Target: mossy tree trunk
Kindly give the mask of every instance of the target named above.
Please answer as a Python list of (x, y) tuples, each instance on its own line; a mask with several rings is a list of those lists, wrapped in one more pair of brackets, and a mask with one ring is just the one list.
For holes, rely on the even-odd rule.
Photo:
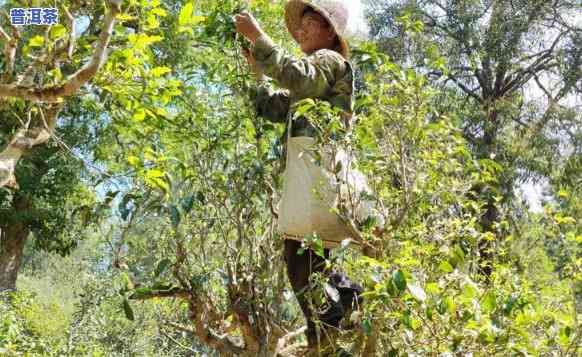
[[(26, 240), (29, 235), (30, 230), (25, 221), (8, 220), (0, 225), (0, 291), (13, 290), (16, 288), (16, 281), (21, 264), (23, 255), (23, 251)], [(26, 198), (16, 195), (13, 201), (13, 209), (16, 217), (30, 209), (30, 203)]]

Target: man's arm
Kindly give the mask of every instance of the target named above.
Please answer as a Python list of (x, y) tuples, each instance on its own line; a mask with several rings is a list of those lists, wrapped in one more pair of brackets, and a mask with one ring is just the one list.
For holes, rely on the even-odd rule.
[(318, 97), (325, 95), (335, 83), (336, 79), (343, 75), (346, 69), (346, 63), (342, 56), (334, 51), (325, 49), (320, 50), (310, 56), (299, 59), (289, 54), (281, 48), (275, 45), (272, 41), (266, 34), (262, 34), (256, 39), (255, 44), (252, 50), (252, 54), (256, 61), (257, 67), (268, 76), (276, 80), (280, 86), (289, 90), (300, 99)]
[(251, 98), (255, 103), (257, 114), (272, 122), (285, 123), (290, 104), (289, 96), (287, 91), (279, 90), (275, 91), (269, 80), (263, 79), (258, 82), (257, 87), (251, 91)]

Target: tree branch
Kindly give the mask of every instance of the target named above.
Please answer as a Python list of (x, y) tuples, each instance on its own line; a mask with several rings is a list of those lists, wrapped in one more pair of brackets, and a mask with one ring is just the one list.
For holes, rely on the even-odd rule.
[(73, 60), (73, 54), (76, 42), (75, 36), (76, 34), (76, 28), (74, 18), (66, 6), (63, 6), (63, 11), (65, 14), (67, 21), (67, 22), (71, 28), (71, 32), (69, 37), (67, 55), (69, 60)]
[[(515, 73), (515, 78), (514, 78), (502, 88), (499, 95), (501, 97), (508, 93), (514, 89), (520, 87), (526, 83), (531, 79), (534, 74), (536, 74), (542, 70), (548, 69), (554, 66), (547, 66), (553, 59), (548, 53), (539, 59), (531, 65), (525, 69), (520, 70)], [(510, 76), (513, 77), (513, 75)]]
[(250, 351), (254, 354), (258, 354), (260, 348), (260, 344), (258, 339), (254, 331), (253, 326), (250, 321), (248, 314), (238, 312), (236, 313), (238, 323), (243, 339), (245, 343), (245, 350)]
[(542, 70), (546, 69), (545, 65), (549, 63), (553, 58), (553, 53), (561, 38), (570, 31), (565, 31), (558, 35), (549, 48), (534, 55), (528, 58), (532, 58), (539, 54), (539, 57), (535, 61), (525, 68), (519, 69), (507, 77), (512, 78), (512, 80), (500, 89), (500, 95), (502, 96), (517, 87), (521, 86), (531, 79), (532, 75), (537, 73)]
[(23, 128), (18, 131), (4, 150), (0, 154), (0, 187), (9, 187), (13, 189), (18, 189), (18, 185), (14, 174), (16, 166), (21, 157), (35, 146), (46, 143), (50, 138), (54, 130), (56, 124), (56, 120), (63, 105), (59, 103), (48, 108), (44, 120), (44, 127), (37, 127), (30, 129)]
[(15, 97), (27, 100), (39, 102), (55, 102), (64, 97), (75, 95), (83, 84), (90, 80), (99, 70), (106, 60), (107, 54), (106, 50), (111, 38), (116, 20), (116, 16), (120, 11), (121, 0), (109, 0), (111, 6), (106, 16), (104, 22), (97, 45), (90, 62), (69, 77), (65, 83), (59, 86), (51, 87), (47, 87), (39, 89), (26, 86), (21, 86), (17, 84), (0, 84), (0, 97)]
[(467, 87), (462, 83), (454, 76), (448, 76), (448, 78), (454, 81), (460, 89), (467, 94), (475, 99), (478, 103), (482, 103), (482, 99), (475, 93), (475, 90), (472, 90)]
[(238, 356), (249, 355), (249, 346), (242, 347), (232, 341), (232, 337), (227, 334), (220, 335), (211, 330), (207, 323), (210, 314), (215, 318), (219, 315), (214, 311), (207, 311), (209, 305), (202, 302), (193, 292), (178, 288), (167, 289), (169, 290), (143, 292), (131, 294), (130, 299), (139, 300), (146, 300), (156, 298), (180, 298), (188, 300), (190, 314), (189, 318), (192, 323), (192, 327), (174, 323), (168, 321), (164, 323), (175, 328), (193, 335), (206, 345), (223, 353), (227, 353)]
[(17, 50), (17, 44), (20, 37), (20, 33), (18, 32), (17, 28), (13, 28), (13, 37), (9, 36), (7, 32), (0, 26), (0, 36), (5, 43), (4, 50), (4, 55), (6, 58), (6, 66), (4, 72), (2, 76), (2, 82), (6, 82), (11, 81), (14, 70), (16, 50)]
[(282, 337), (277, 341), (277, 345), (273, 356), (290, 356), (295, 350), (304, 344), (287, 346), (291, 340), (303, 334), (307, 329), (306, 325), (295, 331), (290, 332)]
[(192, 295), (189, 300), (190, 319), (193, 323), (194, 326), (192, 332), (201, 342), (223, 353), (229, 353), (238, 356), (243, 355), (247, 350), (237, 345), (228, 339), (228, 335), (219, 336), (208, 328), (208, 327), (203, 316), (203, 311), (201, 302)]
[[(110, 8), (106, 16), (100, 37), (90, 62), (68, 78), (64, 84), (56, 87), (34, 88), (17, 83), (5, 84), (0, 84), (0, 98), (14, 97), (37, 102), (57, 103), (48, 108), (43, 125), (32, 129), (24, 128), (19, 130), (4, 150), (0, 154), (0, 187), (9, 187), (18, 190), (18, 185), (14, 174), (16, 166), (23, 155), (33, 147), (47, 142), (53, 133), (56, 123), (56, 119), (62, 107), (62, 98), (76, 94), (82, 85), (94, 76), (106, 60), (106, 50), (112, 35), (116, 14), (120, 12), (120, 7), (122, 0), (109, 0)], [(3, 29), (0, 29), (0, 37), (6, 41), (5, 50), (8, 65), (3, 77), (11, 77), (14, 64), (13, 58), (16, 50), (15, 38), (18, 36), (17, 29), (12, 39)]]

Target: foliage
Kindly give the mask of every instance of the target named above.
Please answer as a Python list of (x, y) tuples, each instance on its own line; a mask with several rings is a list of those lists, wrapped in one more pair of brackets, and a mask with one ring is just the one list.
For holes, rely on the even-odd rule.
[[(121, 355), (146, 355), (175, 356), (194, 350), (203, 350), (195, 346), (182, 334), (157, 325), (156, 321), (174, 316), (179, 317), (181, 309), (179, 304), (174, 304), (169, 301), (155, 301), (141, 305), (134, 321), (127, 321), (119, 304), (119, 295), (110, 282), (121, 282), (120, 275), (107, 273), (103, 269), (106, 243), (94, 235), (86, 239), (72, 254), (64, 258), (52, 253), (37, 254), (28, 261), (19, 281), (19, 292), (3, 294), (0, 306), (0, 351), (9, 355), (90, 355), (98, 356)], [(182, 342), (183, 347), (176, 345), (176, 341)]]
[[(246, 6), (256, 14), (271, 36), (284, 46), (292, 42), (281, 26), (282, 4), (268, 1), (228, 1), (128, 1), (122, 8), (108, 61), (94, 80), (88, 95), (75, 99), (58, 130), (69, 134), (88, 160), (101, 168), (96, 176), (86, 177), (99, 182), (96, 190), (81, 184), (81, 164), (66, 157), (50, 166), (56, 176), (46, 176), (46, 181), (71, 191), (55, 210), (56, 192), (34, 191), (38, 206), (55, 212), (54, 223), (44, 225), (38, 236), (48, 237), (47, 231), (72, 234), (68, 242), (86, 238), (79, 248), (64, 244), (73, 255), (65, 259), (37, 253), (30, 242), (18, 291), (0, 302), (0, 347), (12, 353), (58, 355), (191, 355), (197, 353), (256, 356), (289, 347), (287, 355), (302, 353), (290, 332), (305, 324), (287, 282), (281, 251), (282, 240), (276, 229), (276, 204), (280, 187), (281, 128), (256, 116), (246, 94), (251, 83), (240, 52), (244, 42), (234, 34), (231, 16)], [(365, 253), (346, 244), (332, 253), (328, 266), (342, 269), (365, 286), (364, 304), (345, 319), (357, 328), (340, 334), (339, 343), (357, 355), (575, 355), (580, 335), (580, 290), (580, 142), (573, 140), (570, 154), (551, 165), (548, 159), (537, 166), (550, 181), (551, 196), (543, 212), (533, 213), (514, 195), (499, 188), (524, 167), (532, 168), (536, 151), (510, 123), (514, 96), (497, 106), (506, 126), (499, 126), (499, 158), (479, 151), (470, 136), (484, 118), (481, 106), (466, 101), (455, 88), (432, 81), (430, 71), (453, 71), (442, 49), (427, 45), (422, 36), (432, 34), (414, 14), (398, 16), (398, 24), (417, 41), (419, 53), (389, 57), (372, 42), (356, 46), (353, 61), (362, 77), (356, 101), (357, 123), (349, 135), (333, 108), (317, 101), (303, 101), (298, 111), (310, 117), (319, 128), (319, 143), (333, 148), (348, 147), (376, 193), (373, 198), (388, 220), (381, 238), (371, 234), (373, 222), (365, 222), (362, 234), (368, 249)], [(496, 252), (489, 282), (479, 274), (480, 243), (494, 240)], [(499, 212), (490, 229), (483, 229), (483, 217), (494, 203)], [(423, 69), (398, 63), (400, 58), (422, 59)], [(96, 231), (70, 229), (72, 216)], [(305, 240), (305, 245), (320, 251), (316, 236)], [(561, 156), (557, 148), (544, 146), (551, 158)], [(516, 162), (507, 152), (523, 153), (524, 162)], [(76, 175), (67, 174), (67, 165), (75, 165)], [(22, 187), (26, 190), (27, 174), (20, 174)], [(575, 121), (577, 113), (560, 118)], [(350, 210), (340, 210), (349, 219)]]

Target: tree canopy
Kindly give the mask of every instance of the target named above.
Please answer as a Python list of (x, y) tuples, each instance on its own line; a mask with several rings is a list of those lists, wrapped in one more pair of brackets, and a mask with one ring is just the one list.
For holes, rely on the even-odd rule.
[[(0, 355), (148, 355), (301, 356), (305, 354), (304, 321), (288, 283), (282, 256), (282, 238), (276, 229), (281, 183), (281, 134), (285, 128), (258, 116), (250, 98), (254, 83), (241, 52), (246, 43), (235, 31), (232, 16), (245, 9), (254, 14), (271, 37), (291, 54), (302, 55), (283, 26), (283, 1), (242, 1), (74, 0), (58, 2), (60, 24), (49, 26), (10, 26), (9, 9), (54, 5), (43, 1), (5, 1), (0, 22), (1, 61), (0, 110), (0, 289), (0, 347)], [(538, 355), (575, 356), (580, 350), (582, 299), (581, 243), (582, 239), (581, 143), (582, 11), (576, 1), (402, 1), (364, 1), (371, 30), (370, 39), (351, 42), (357, 78), (355, 131), (346, 136), (337, 112), (324, 102), (304, 100), (298, 109), (318, 127), (318, 144), (353, 149), (360, 170), (369, 178), (377, 204), (388, 218), (381, 237), (372, 234), (374, 222), (366, 222), (359, 233), (364, 250), (344, 242), (327, 261), (329, 267), (339, 267), (364, 285), (364, 304), (343, 321), (355, 328), (339, 332), (338, 343), (357, 356), (444, 355)], [(533, 210), (519, 191), (520, 184), (545, 183), (543, 210)], [(323, 256), (322, 241), (316, 235), (304, 238), (303, 246)], [(324, 277), (318, 275), (316, 300), (330, 293)], [(340, 205), (337, 214), (350, 223), (349, 207)]]

